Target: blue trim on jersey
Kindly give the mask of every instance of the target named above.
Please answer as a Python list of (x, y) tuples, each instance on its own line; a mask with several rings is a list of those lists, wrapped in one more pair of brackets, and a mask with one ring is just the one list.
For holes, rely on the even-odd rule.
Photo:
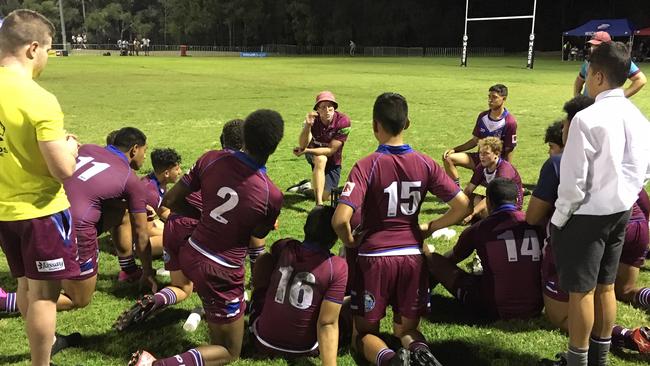
[(503, 160), (499, 157), (497, 164), (494, 170), (493, 171), (489, 171), (487, 167), (484, 167), (484, 173), (490, 174), (494, 174), (497, 171), (501, 164)]
[(254, 170), (258, 170), (262, 172), (262, 173), (266, 173), (266, 167), (263, 165), (258, 163), (251, 157), (245, 153), (240, 151), (234, 151), (234, 156), (251, 168)]
[(342, 203), (349, 206), (354, 210), (358, 209), (357, 208), (357, 206), (351, 202), (350, 201), (338, 199), (338, 203)]
[(146, 176), (151, 180), (154, 181), (157, 187), (158, 191), (160, 197), (163, 197), (164, 193), (164, 191), (161, 186), (161, 184), (157, 178), (154, 171)]
[(492, 111), (488, 111), (487, 116), (489, 120), (496, 122), (503, 120), (509, 113), (507, 109), (508, 108), (504, 108), (504, 112), (501, 114), (500, 118), (496, 119), (491, 118), (490, 113)]
[(493, 210), (491, 214), (489, 215), (494, 215), (503, 212), (508, 212), (517, 211), (517, 208), (515, 204), (513, 204), (508, 203), (500, 206), (497, 209)]
[(413, 152), (413, 149), (408, 144), (397, 146), (393, 146), (382, 144), (377, 148), (376, 152), (384, 154), (388, 154), (399, 155)]
[(72, 243), (72, 220), (71, 215), (68, 208), (67, 209), (50, 216), (51, 220), (55, 225), (60, 234), (63, 241), (65, 247), (69, 247)]
[[(402, 251), (406, 249), (416, 249), (421, 250), (421, 247), (417, 245), (408, 245), (408, 246), (393, 248), (378, 250), (370, 252), (367, 252), (368, 253), (376, 254), (387, 253), (395, 251)], [(359, 252), (365, 254), (366, 252)]]
[(113, 145), (108, 145), (107, 147), (106, 145), (106, 150), (116, 155), (126, 162), (128, 165), (129, 163), (129, 161), (124, 152), (123, 152)]

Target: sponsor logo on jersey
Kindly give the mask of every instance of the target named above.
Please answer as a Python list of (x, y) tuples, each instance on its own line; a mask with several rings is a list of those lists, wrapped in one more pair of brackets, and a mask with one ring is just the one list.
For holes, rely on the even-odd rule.
[(349, 197), (351, 194), (355, 186), (355, 183), (351, 182), (346, 182), (341, 193), (341, 196), (345, 196)]
[(374, 309), (375, 305), (375, 298), (370, 292), (366, 291), (365, 290), (363, 299), (364, 301), (364, 309), (366, 313), (371, 311)]
[(55, 272), (65, 270), (65, 264), (63, 258), (59, 258), (57, 259), (45, 261), (37, 261), (35, 262), (37, 267), (38, 272)]

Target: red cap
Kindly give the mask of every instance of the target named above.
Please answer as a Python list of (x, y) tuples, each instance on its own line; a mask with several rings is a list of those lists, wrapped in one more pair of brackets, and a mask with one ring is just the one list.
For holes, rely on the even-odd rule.
[(320, 102), (327, 101), (331, 102), (334, 104), (334, 108), (337, 109), (338, 105), (335, 99), (335, 97), (333, 93), (329, 91), (321, 91), (316, 97), (315, 105), (314, 105), (313, 109), (316, 110)]
[(611, 42), (611, 37), (609, 33), (604, 31), (598, 31), (593, 34), (591, 39), (587, 42), (593, 45), (598, 45), (604, 42), (607, 43), (607, 42)]

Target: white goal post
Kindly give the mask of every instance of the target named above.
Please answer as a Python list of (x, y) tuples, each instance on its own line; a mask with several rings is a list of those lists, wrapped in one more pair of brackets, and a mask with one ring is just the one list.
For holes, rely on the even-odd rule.
[(468, 42), (468, 33), (467, 35), (468, 22), (479, 21), (496, 21), (505, 20), (528, 19), (532, 19), (532, 23), (531, 32), (529, 36), (527, 60), (527, 69), (533, 69), (534, 57), (534, 42), (535, 36), (534, 32), (535, 26), (536, 6), (537, 0), (534, 0), (532, 15), (510, 16), (490, 17), (472, 18), (468, 18), (468, 12), (469, 0), (466, 0), (466, 8), (465, 15), (464, 32), (462, 40), (461, 66), (467, 67), (467, 58), (468, 54), (467, 50)]

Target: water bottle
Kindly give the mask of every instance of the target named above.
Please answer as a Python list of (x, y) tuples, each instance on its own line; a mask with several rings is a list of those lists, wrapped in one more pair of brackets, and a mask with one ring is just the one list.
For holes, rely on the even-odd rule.
[(204, 309), (201, 307), (199, 307), (194, 309), (188, 317), (186, 321), (183, 326), (183, 329), (188, 332), (194, 332), (197, 328), (201, 320), (201, 318), (204, 314)]

